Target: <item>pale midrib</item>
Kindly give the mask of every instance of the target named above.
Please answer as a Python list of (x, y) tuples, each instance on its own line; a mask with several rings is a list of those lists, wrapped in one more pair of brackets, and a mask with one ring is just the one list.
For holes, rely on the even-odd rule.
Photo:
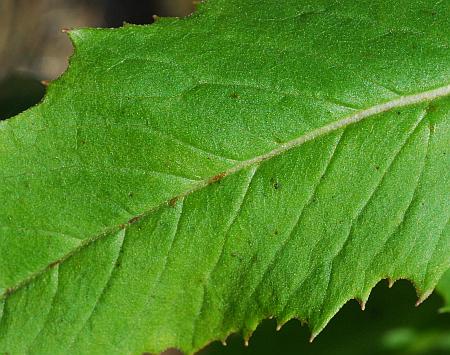
[(389, 111), (393, 109), (430, 101), (450, 95), (450, 85), (446, 85), (432, 90), (426, 91), (416, 94), (399, 97), (390, 101), (380, 104), (371, 107), (357, 112), (340, 120), (331, 123), (311, 131), (299, 137), (285, 143), (281, 144), (276, 148), (269, 152), (248, 160), (240, 162), (229, 169), (213, 177), (199, 181), (190, 189), (184, 193), (153, 207), (123, 224), (109, 228), (96, 236), (86, 239), (75, 249), (61, 258), (53, 262), (41, 270), (31, 275), (15, 286), (8, 288), (4, 293), (0, 295), (0, 299), (4, 299), (16, 291), (25, 286), (44, 273), (48, 270), (60, 264), (92, 243), (103, 237), (120, 231), (135, 223), (144, 217), (152, 213), (163, 206), (170, 204), (178, 199), (185, 197), (225, 177), (252, 166), (280, 155), (289, 150), (320, 137), (361, 121), (369, 117)]

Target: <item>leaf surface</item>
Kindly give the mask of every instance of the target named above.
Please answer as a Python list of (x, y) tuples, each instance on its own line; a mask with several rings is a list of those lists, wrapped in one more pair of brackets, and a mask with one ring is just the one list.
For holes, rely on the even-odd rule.
[(43, 103), (15, 118), (0, 123), (0, 195), (4, 206), (0, 211), (0, 350), (12, 353), (121, 353), (157, 352), (173, 346), (190, 353), (237, 330), (248, 338), (261, 319), (274, 315), (281, 324), (294, 317), (307, 321), (315, 337), (343, 304), (353, 297), (365, 303), (373, 286), (382, 278), (407, 278), (415, 284), (420, 301), (428, 296), (450, 263), (450, 97), (450, 3), (439, 1), (288, 1), (210, 0), (188, 19), (164, 19), (152, 26), (129, 26), (115, 30), (83, 29), (69, 33), (76, 47), (69, 71), (50, 87)]

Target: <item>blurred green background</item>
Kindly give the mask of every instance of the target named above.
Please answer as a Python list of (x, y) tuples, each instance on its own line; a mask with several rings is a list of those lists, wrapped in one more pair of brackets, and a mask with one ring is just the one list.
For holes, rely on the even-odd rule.
[[(185, 16), (195, 10), (191, 0), (90, 0), (0, 0), (0, 119), (6, 119), (19, 113), (40, 101), (45, 93), (45, 85), (40, 82), (55, 80), (67, 68), (67, 60), (73, 50), (66, 35), (61, 32), (61, 28), (88, 27), (118, 27), (124, 22), (143, 24), (153, 22), (152, 15), (167, 16)], [(387, 282), (382, 281), (375, 289), (363, 313), (356, 301), (349, 301), (311, 345), (308, 341), (309, 333), (307, 326), (302, 327), (298, 321), (292, 320), (277, 333), (275, 320), (264, 321), (252, 337), (247, 348), (239, 335), (230, 336), (225, 347), (217, 341), (201, 351), (201, 355), (222, 354), (256, 355), (275, 354), (334, 354), (338, 355), (411, 354), (450, 354), (450, 315), (437, 312), (444, 302), (435, 293), (421, 307), (415, 308), (416, 297), (413, 287), (406, 281), (400, 281), (391, 289), (387, 289)], [(177, 354), (176, 350), (169, 350), (165, 354)]]

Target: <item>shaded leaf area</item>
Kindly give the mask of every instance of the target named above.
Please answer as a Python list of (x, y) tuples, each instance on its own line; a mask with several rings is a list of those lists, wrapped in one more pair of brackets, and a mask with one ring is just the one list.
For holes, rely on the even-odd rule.
[(450, 168), (450, 104), (449, 93), (449, 49), (441, 39), (450, 36), (450, 3), (373, 1), (288, 1), (281, 7), (277, 1), (209, 1), (194, 16), (183, 20), (165, 19), (149, 27), (129, 26), (116, 30), (78, 30), (71, 32), (76, 52), (69, 71), (50, 87), (43, 104), (0, 124), (0, 193), (4, 207), (0, 211), (0, 282), (1, 301), (0, 350), (12, 353), (121, 353), (158, 352), (172, 346), (191, 353), (236, 331), (248, 338), (261, 320), (273, 316), (282, 324), (295, 317), (307, 321), (315, 337), (346, 301), (356, 297), (363, 305), (378, 280), (406, 278), (414, 283), (421, 301), (429, 295), (450, 262)]
[(364, 312), (361, 312), (359, 305), (355, 302), (348, 302), (330, 323), (320, 336), (311, 344), (307, 341), (309, 334), (307, 327), (301, 327), (300, 322), (294, 320), (289, 322), (277, 332), (275, 321), (264, 321), (257, 329), (251, 338), (247, 348), (240, 336), (233, 336), (227, 339), (227, 346), (223, 346), (219, 341), (200, 351), (199, 355), (214, 355), (227, 354), (234, 355), (273, 354), (278, 353), (282, 354), (325, 355), (331, 354), (342, 355), (352, 354), (357, 355), (367, 355), (384, 354), (399, 355), (414, 354), (430, 355), (447, 354), (450, 350), (450, 320), (449, 315), (439, 315), (436, 310), (442, 305), (442, 299), (436, 295), (432, 295), (429, 300), (418, 308), (414, 308), (415, 292), (407, 282), (401, 281), (395, 284), (392, 289), (387, 289), (387, 283), (382, 282), (375, 287)]

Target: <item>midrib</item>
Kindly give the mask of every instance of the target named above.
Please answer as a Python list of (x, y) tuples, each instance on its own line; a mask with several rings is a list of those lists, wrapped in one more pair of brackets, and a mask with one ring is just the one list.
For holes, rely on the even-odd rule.
[(248, 160), (240, 162), (229, 169), (225, 171), (221, 172), (217, 175), (197, 182), (193, 187), (182, 194), (174, 197), (155, 206), (139, 215), (135, 216), (126, 223), (111, 227), (99, 234), (85, 240), (76, 248), (61, 258), (53, 262), (41, 270), (37, 271), (14, 286), (9, 288), (0, 295), (0, 300), (5, 299), (10, 295), (30, 283), (35, 279), (50, 269), (62, 263), (88, 246), (101, 238), (127, 228), (159, 208), (172, 202), (185, 197), (212, 184), (218, 180), (264, 161), (280, 155), (289, 150), (320, 137), (361, 121), (372, 116), (394, 109), (429, 101), (450, 95), (450, 85), (446, 85), (435, 89), (411, 95), (403, 96), (397, 98), (359, 111), (349, 116), (316, 129), (285, 143), (281, 144), (276, 148), (266, 153)]

